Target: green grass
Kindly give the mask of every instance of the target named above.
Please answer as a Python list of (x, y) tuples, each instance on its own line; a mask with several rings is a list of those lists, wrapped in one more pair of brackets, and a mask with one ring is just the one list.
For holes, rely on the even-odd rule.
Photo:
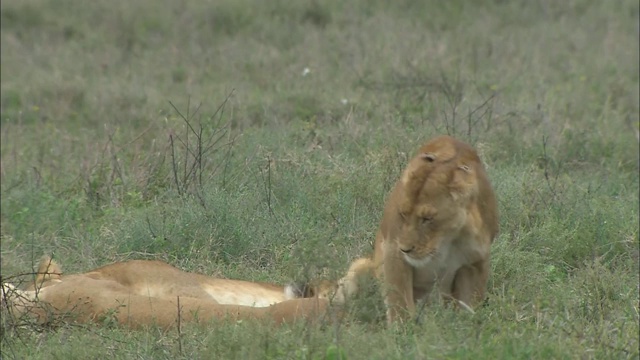
[[(1, 270), (4, 277), (29, 271), (41, 254), (52, 253), (70, 273), (115, 261), (138, 258), (159, 258), (187, 270), (230, 277), (278, 282), (343, 274), (351, 259), (370, 252), (385, 196), (416, 147), (432, 136), (449, 132), (479, 148), (500, 201), (501, 233), (494, 246), (488, 305), (471, 315), (436, 306), (426, 309), (422, 324), (387, 329), (375, 304), (357, 301), (347, 323), (273, 328), (264, 324), (220, 322), (205, 329), (187, 326), (182, 333), (68, 326), (38, 333), (2, 327), (2, 358), (258, 358), (335, 359), (335, 344), (349, 359), (430, 358), (509, 359), (638, 358), (639, 333), (638, 26), (638, 1), (367, 1), (267, 1), (250, 0), (190, 1), (86, 1), (14, 0), (1, 3)], [(198, 159), (196, 136), (186, 125), (187, 110), (196, 134), (202, 126), (203, 149), (221, 139)], [(187, 176), (194, 162), (198, 173)]]

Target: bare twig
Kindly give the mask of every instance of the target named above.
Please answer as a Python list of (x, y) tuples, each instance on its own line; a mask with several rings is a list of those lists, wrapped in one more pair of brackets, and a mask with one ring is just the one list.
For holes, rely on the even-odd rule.
[[(497, 92), (493, 92), (485, 101), (474, 109), (469, 111), (467, 118), (467, 135), (470, 139), (472, 134), (472, 129), (484, 118), (487, 113), (492, 113), (492, 106), (487, 105), (497, 96)], [(476, 117), (475, 121), (473, 121), (473, 117), (479, 110), (484, 110), (480, 115)], [(491, 122), (487, 122), (488, 124)]]
[(149, 230), (150, 233), (152, 238), (155, 240), (157, 237), (155, 233), (152, 228), (150, 221), (149, 216), (146, 216), (146, 220)]
[(556, 188), (558, 176), (558, 172), (556, 168), (555, 175), (553, 181), (553, 185), (551, 179), (549, 167), (550, 159), (547, 154), (547, 148), (548, 136), (543, 136), (543, 168), (545, 180), (554, 201), (558, 198)]
[(181, 321), (181, 313), (180, 300), (180, 296), (177, 296), (177, 323), (178, 343), (179, 353), (182, 357), (183, 353), (182, 344)]
[(267, 160), (268, 165), (267, 173), (267, 177), (268, 187), (267, 192), (268, 208), (271, 215), (273, 215), (273, 210), (271, 206), (271, 196), (272, 192), (271, 187), (271, 159), (268, 155)]
[(178, 179), (177, 170), (177, 168), (175, 156), (175, 150), (174, 145), (173, 136), (171, 133), (169, 136), (171, 146), (172, 162), (172, 166), (175, 184), (179, 195), (181, 196), (182, 194), (180, 183)]
[[(443, 73), (436, 78), (425, 75), (422, 70), (409, 63), (408, 67), (410, 74), (394, 74), (392, 81), (374, 82), (360, 79), (360, 85), (370, 89), (381, 91), (393, 91), (399, 99), (398, 104), (404, 104), (407, 97), (413, 106), (424, 108), (421, 116), (422, 122), (428, 121), (437, 132), (444, 130), (448, 134), (454, 136), (463, 131), (467, 137), (472, 138), (475, 129), (484, 122), (487, 132), (491, 127), (491, 121), (493, 114), (493, 102), (499, 93), (495, 90), (486, 96), (477, 85), (471, 87), (482, 99), (480, 104), (469, 108), (466, 112), (466, 130), (462, 129), (462, 107), (468, 85), (475, 85), (460, 78), (459, 74), (452, 78)], [(444, 101), (444, 106), (440, 106), (430, 98), (434, 95), (441, 97)], [(428, 118), (432, 108), (441, 117), (439, 121)]]
[[(202, 121), (196, 127), (192, 120), (199, 112), (201, 104), (196, 107), (195, 111), (191, 113), (189, 99), (186, 114), (182, 113), (171, 101), (170, 104), (185, 124), (185, 134), (183, 138), (174, 133), (170, 134), (170, 145), (172, 153), (172, 164), (173, 178), (180, 196), (190, 194), (198, 198), (201, 205), (206, 208), (205, 198), (202, 191), (206, 181), (212, 178), (224, 164), (225, 170), (230, 157), (230, 150), (236, 138), (229, 135), (230, 122), (223, 124), (222, 118), (225, 106), (232, 95), (233, 90), (218, 107), (212, 116), (208, 119), (212, 126), (204, 127)], [(207, 165), (210, 155), (223, 151), (223, 147), (229, 147), (220, 157), (213, 167)], [(229, 141), (225, 143), (222, 142), (228, 135)], [(193, 136), (194, 140), (189, 139)]]

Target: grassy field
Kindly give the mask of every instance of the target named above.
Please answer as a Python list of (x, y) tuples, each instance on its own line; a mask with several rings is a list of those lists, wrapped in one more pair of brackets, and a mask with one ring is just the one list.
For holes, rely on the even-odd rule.
[(184, 1), (152, 0), (7, 0), (1, 2), (1, 277), (28, 272), (43, 253), (52, 254), (70, 273), (125, 259), (161, 259), (186, 270), (227, 277), (278, 282), (340, 276), (353, 258), (370, 252), (386, 194), (417, 146), (435, 135), (449, 133), (476, 146), (482, 155), (499, 200), (501, 233), (494, 245), (488, 304), (474, 314), (456, 313), (439, 305), (426, 309), (421, 324), (387, 329), (377, 308), (363, 299), (345, 323), (274, 327), (253, 323), (219, 323), (206, 328), (186, 327), (181, 335), (154, 330), (135, 332), (115, 327), (70, 326), (42, 329), (1, 328), (2, 358), (57, 359), (227, 359), (336, 359), (335, 346), (349, 359), (638, 359), (639, 335), (639, 137), (638, 1), (567, 0), (512, 1), (248, 0)]

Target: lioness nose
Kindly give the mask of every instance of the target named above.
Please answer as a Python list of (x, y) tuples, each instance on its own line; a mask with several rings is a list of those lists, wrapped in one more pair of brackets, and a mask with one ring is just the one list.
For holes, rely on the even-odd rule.
[(407, 249), (401, 248), (400, 249), (401, 251), (406, 254), (406, 253), (410, 253), (414, 248), (413, 246)]

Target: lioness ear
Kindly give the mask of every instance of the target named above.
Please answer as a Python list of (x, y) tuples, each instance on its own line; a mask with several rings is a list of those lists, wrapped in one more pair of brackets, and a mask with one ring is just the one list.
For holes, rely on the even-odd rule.
[(416, 184), (422, 184), (428, 173), (424, 171), (430, 167), (428, 166), (425, 167), (425, 163), (433, 163), (436, 159), (436, 154), (429, 152), (421, 152), (414, 158), (413, 158), (404, 171), (401, 180), (403, 185), (407, 186), (408, 184), (412, 182)]
[(451, 195), (456, 201), (461, 200), (468, 199), (474, 196), (477, 191), (477, 182), (473, 168), (465, 164), (460, 164), (455, 168), (450, 186), (449, 186)]
[(60, 265), (48, 255), (44, 255), (41, 259), (38, 267), (36, 281), (41, 283), (42, 282), (51, 279), (61, 279), (62, 269)]
[(423, 153), (419, 155), (421, 159), (423, 159), (429, 162), (432, 162), (436, 160), (436, 155), (432, 153)]

